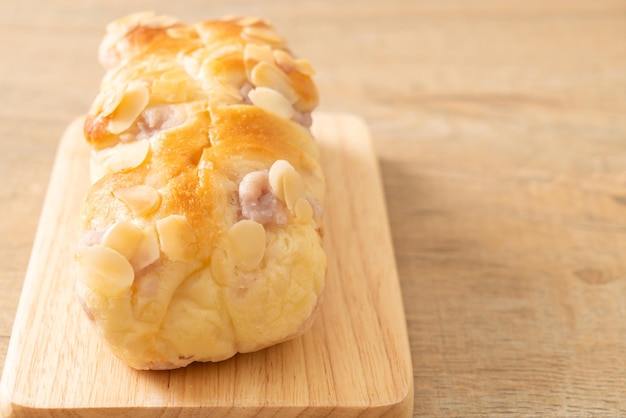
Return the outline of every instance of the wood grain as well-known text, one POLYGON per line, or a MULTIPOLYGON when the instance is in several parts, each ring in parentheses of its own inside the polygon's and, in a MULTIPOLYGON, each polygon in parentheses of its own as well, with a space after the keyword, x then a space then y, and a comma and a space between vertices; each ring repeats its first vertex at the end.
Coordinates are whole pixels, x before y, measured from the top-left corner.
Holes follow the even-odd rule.
POLYGON ((181 2, 158 0, 49 0, 0 1, 0 74, 0 178, 0 365, 4 357, 59 137, 70 118, 85 112, 96 93, 101 74, 95 54, 105 23, 131 11, 150 9, 171 13, 189 21, 226 14, 257 14, 270 18, 297 52, 315 64, 323 111, 356 113, 367 120, 379 160, 408 325, 413 366, 415 394, 414 415, 429 417, 626 417, 626 205, 626 3, 622 0, 304 0, 290 3, 280 0, 192 0, 181 2))
POLYGON ((0 389, 2 412, 8 417, 49 417, 66 414, 81 417, 97 417, 104 413, 136 417, 230 415, 239 417, 299 416, 406 416, 412 413, 413 398, 411 362, 403 308, 378 169, 369 134, 362 121, 355 117, 321 114, 316 117, 314 132, 321 148, 323 169, 329 180, 325 224, 325 246, 329 259, 327 286, 319 315, 311 331, 300 338, 259 352, 241 355, 216 364, 195 364, 180 370, 157 372, 132 370, 111 354, 98 337, 80 308, 75 296, 71 261, 76 242, 80 203, 88 185, 88 148, 82 136, 82 120, 78 120, 69 127, 60 145, 19 306, 0 389))

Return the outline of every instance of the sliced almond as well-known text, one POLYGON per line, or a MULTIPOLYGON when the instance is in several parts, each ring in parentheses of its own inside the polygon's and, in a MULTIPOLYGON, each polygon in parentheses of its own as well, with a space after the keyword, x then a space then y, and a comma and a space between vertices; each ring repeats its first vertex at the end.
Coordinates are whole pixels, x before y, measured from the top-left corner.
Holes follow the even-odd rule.
POLYGON ((279 92, 270 88, 264 87, 258 87, 248 92, 248 96, 252 104, 266 111, 286 119, 290 119, 294 116, 295 112, 290 102, 279 92))
POLYGON ((210 50, 208 50, 208 54, 204 57, 204 61, 214 62, 215 61, 223 58, 229 55, 234 55, 241 54, 241 46, 237 44, 231 44, 221 45, 218 43, 215 45, 220 45, 210 50))
POLYGON ((283 181, 284 201, 286 205, 289 209, 293 211, 298 200, 305 197, 306 189, 303 181, 301 175, 294 169, 292 170, 287 170, 283 177, 283 181))
POLYGON ((154 263, 160 258, 159 238, 155 227, 151 226, 143 230, 141 239, 137 249, 130 261, 130 263, 135 271, 137 272, 154 263))
POLYGON ((170 215, 157 221, 156 226, 159 238, 160 246, 161 250, 172 260, 177 261, 190 261, 197 251, 196 236, 192 226, 184 215, 170 215))
POLYGON ((292 72, 295 67, 295 63, 293 57, 287 52, 283 50, 279 49, 275 49, 273 52, 273 57, 276 64, 286 73, 292 72))
POLYGON ((293 211, 298 200, 305 197, 306 188, 302 178, 295 168, 288 162, 284 160, 276 160, 270 168, 269 173, 269 178, 270 188, 273 194, 279 199, 284 202, 289 209, 293 211))
POLYGON ((272 63, 264 61, 258 63, 252 70, 250 74, 250 82, 256 87, 268 87, 278 91, 292 104, 296 102, 299 98, 296 92, 291 86, 291 82, 288 76, 281 70, 272 63))
POLYGON ((245 269, 254 269, 259 265, 263 258, 266 246, 265 233, 264 226, 254 221, 245 219, 238 222, 231 227, 228 232, 229 239, 233 249, 236 258, 245 269))
POLYGON ((276 160, 270 168, 269 173, 269 178, 270 188, 273 194, 280 200, 284 202, 287 207, 295 214, 298 219, 302 218, 304 223, 311 219, 308 213, 313 211, 310 205, 305 199, 306 188, 303 180, 301 176, 293 166, 288 162, 284 160, 276 160), (298 202, 303 199, 305 202, 298 202), (307 203, 309 207, 304 207, 307 203), (295 207, 299 205, 299 208, 295 207))
POLYGON ((304 75, 311 77, 316 74, 311 64, 306 60, 304 59, 297 59, 294 61, 296 70, 304 75))
POLYGON ((102 105, 102 110, 101 115, 104 117, 108 116, 114 112, 119 106, 124 96, 124 89, 112 89, 107 92, 107 95, 102 105))
POLYGON ((285 160, 276 160, 270 168, 269 173, 269 178, 270 188, 272 192, 279 200, 284 201, 284 187, 283 178, 286 171, 291 170, 295 170, 291 164, 285 160))
POLYGON ((313 210, 311 204, 305 198, 301 198, 297 200, 294 208, 294 212, 298 221, 303 224, 307 224, 311 222, 313 215, 313 210))
POLYGON ((109 227, 104 234, 101 243, 102 246, 113 249, 122 255, 127 259, 130 259, 135 253, 142 238, 142 230, 131 223, 127 221, 118 221, 109 227))
POLYGON ((263 42, 276 45, 283 45, 283 40, 272 28, 265 26, 247 26, 242 29, 241 37, 245 40, 250 41, 263 42))
POLYGON ((122 87, 117 88, 109 88, 103 91, 97 96, 91 109, 89 113, 96 113, 100 112, 100 116, 105 117, 110 115, 119 105, 123 98, 125 89, 122 87))
POLYGON ((118 134, 123 132, 130 127, 147 106, 150 98, 150 93, 145 83, 139 82, 132 82, 125 91, 122 99, 117 107, 110 115, 111 119, 108 126, 109 131, 113 134, 118 134))
POLYGON ((155 188, 147 185, 139 185, 118 189, 113 192, 113 195, 127 205, 134 215, 140 216, 152 213, 160 206, 161 200, 161 196, 155 188))
POLYGON ((85 246, 80 247, 76 254, 75 258, 78 266, 78 277, 81 282, 94 292, 102 296, 109 297, 114 297, 129 289, 133 283, 134 277, 134 272, 132 267, 128 260, 121 254, 110 248, 99 245, 85 246))
POLYGON ((162 103, 178 103, 185 102, 188 98, 187 80, 181 78, 177 79, 173 78, 161 78, 152 82, 152 90, 153 102, 162 103))
POLYGON ((219 63, 229 58, 229 56, 236 57, 237 60, 241 59, 243 52, 243 47, 240 45, 228 44, 224 45, 217 43, 217 47, 201 49, 201 53, 194 55, 195 60, 197 63, 197 68, 198 74, 193 76, 201 81, 203 89, 211 89, 212 80, 218 77, 227 84, 236 84, 238 80, 241 76, 238 69, 231 66, 224 65, 219 63))
POLYGON ((261 62, 267 62, 272 63, 274 60, 274 56, 272 52, 272 48, 268 45, 260 45, 251 43, 247 43, 244 49, 244 62, 252 61, 256 63, 261 62))
POLYGON ((94 164, 101 166, 107 173, 120 171, 134 168, 140 165, 146 158, 150 148, 150 144, 148 140, 140 140, 127 143, 120 143, 114 147, 105 149, 93 154, 94 164))
POLYGON ((236 103, 240 102, 243 98, 239 89, 234 86, 226 81, 219 78, 212 78, 210 83, 206 86, 211 89, 215 96, 221 100, 227 103, 236 103))
POLYGON ((272 48, 268 45, 262 45, 251 43, 245 45, 243 59, 244 57, 244 65, 246 73, 246 77, 249 79, 251 78, 251 74, 256 65, 260 62, 267 62, 271 64, 274 62, 272 51, 272 48))

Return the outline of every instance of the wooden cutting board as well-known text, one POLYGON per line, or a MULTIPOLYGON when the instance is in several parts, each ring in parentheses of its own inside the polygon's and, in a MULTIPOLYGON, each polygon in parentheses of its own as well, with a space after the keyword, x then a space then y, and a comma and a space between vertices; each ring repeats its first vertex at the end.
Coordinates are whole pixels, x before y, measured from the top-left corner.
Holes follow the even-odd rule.
POLYGON ((319 114, 313 129, 322 150, 322 161, 328 184, 325 214, 325 246, 330 260, 323 305, 311 330, 299 338, 252 354, 241 354, 220 363, 193 364, 185 368, 171 371, 137 371, 128 367, 110 353, 97 336, 77 303, 70 266, 77 233, 79 203, 88 185, 88 149, 82 138, 82 119, 69 126, 60 144, 15 321, 0 387, 0 410, 5 417, 97 417, 106 416, 141 417, 180 417, 210 416, 259 417, 282 416, 315 417, 327 415, 340 417, 411 416, 413 408, 413 374, 405 320, 378 166, 366 125, 359 119, 349 115, 319 114))

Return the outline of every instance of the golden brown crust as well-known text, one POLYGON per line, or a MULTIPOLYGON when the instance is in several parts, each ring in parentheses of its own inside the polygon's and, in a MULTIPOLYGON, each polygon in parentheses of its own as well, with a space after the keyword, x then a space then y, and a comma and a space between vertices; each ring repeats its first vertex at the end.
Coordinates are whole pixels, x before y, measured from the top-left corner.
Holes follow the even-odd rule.
POLYGON ((265 21, 254 18, 238 18, 184 25, 171 18, 142 13, 111 23, 100 50, 100 59, 107 71, 99 93, 85 121, 84 134, 92 149, 92 185, 82 205, 82 239, 77 251, 78 289, 83 306, 115 353, 135 368, 174 368, 196 361, 217 361, 231 356, 238 351, 250 351, 293 337, 306 328, 323 287, 326 264, 320 241, 321 215, 317 209, 323 205, 324 181, 318 161, 318 151, 306 125, 318 99, 308 63, 293 57, 283 41, 265 21), (281 220, 259 224, 243 216, 244 192, 261 200, 251 202, 253 209, 272 201, 264 210, 281 210, 281 220), (248 173, 256 173, 259 190, 242 190, 242 180, 248 173))

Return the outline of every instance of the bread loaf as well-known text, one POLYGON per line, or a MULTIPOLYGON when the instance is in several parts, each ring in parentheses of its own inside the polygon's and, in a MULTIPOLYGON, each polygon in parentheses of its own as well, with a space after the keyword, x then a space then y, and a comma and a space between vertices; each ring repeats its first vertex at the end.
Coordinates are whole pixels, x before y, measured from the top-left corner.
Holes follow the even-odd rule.
POLYGON ((91 148, 91 185, 81 207, 81 235, 75 255, 78 297, 85 311, 114 354, 136 369, 172 369, 197 361, 221 361, 239 352, 250 352, 296 337, 309 328, 323 291, 327 262, 322 247, 322 212, 325 182, 319 163, 318 150, 309 128, 317 97, 309 62, 295 57, 275 30, 264 20, 252 17, 230 18, 187 25, 172 18, 143 12, 109 24, 98 56, 106 71, 101 88, 85 120, 84 135, 91 148))

